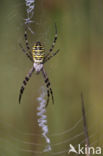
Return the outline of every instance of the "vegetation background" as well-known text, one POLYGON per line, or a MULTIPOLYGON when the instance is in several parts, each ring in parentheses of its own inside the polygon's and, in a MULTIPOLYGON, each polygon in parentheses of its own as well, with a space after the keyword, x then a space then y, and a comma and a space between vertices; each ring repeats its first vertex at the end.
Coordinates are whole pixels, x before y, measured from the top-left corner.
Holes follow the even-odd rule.
MULTIPOLYGON (((41 41, 45 47, 46 51, 49 49, 52 43, 55 31, 54 23, 57 23, 58 33, 58 39, 54 51, 59 48, 60 50, 59 54, 57 55, 44 66, 48 74, 54 92, 55 102, 53 106, 51 100, 47 108, 48 126, 50 134, 61 132, 67 130, 75 125, 82 116, 80 94, 83 92, 87 117, 89 136, 94 136, 89 138, 91 145, 102 147, 103 141, 102 126, 103 108, 103 15, 103 1, 101 0, 61 0, 36 0, 34 11, 33 22, 30 27, 35 32, 32 35, 28 29, 28 36, 31 47, 35 41, 41 41)), ((22 81, 32 65, 24 55, 19 46, 19 42, 25 46, 24 35, 24 18, 26 18, 26 12, 25 1, 15 0, 1 0, 0 9, 0 82, 0 151, 0 155, 11 156, 17 155, 22 156, 32 156, 33 152, 25 152, 17 149, 33 150, 37 150, 41 151, 41 146, 35 146, 32 144, 24 144, 23 142, 29 142, 42 143, 41 137, 28 135, 24 133, 37 133, 41 134, 41 130, 37 123, 37 105, 38 107, 37 97, 39 97, 41 92, 40 89, 44 84, 41 74, 36 76, 34 73, 26 88, 20 106, 18 100, 19 91, 22 83, 22 81)), ((60 142, 83 132, 83 121, 70 133, 67 133, 58 137, 50 137, 52 144, 52 152, 66 150, 69 148, 69 144, 76 144, 80 143, 86 137, 83 135, 69 142, 56 146, 55 143, 60 142)), ((45 155, 52 155, 49 153, 45 153, 45 155)), ((67 155, 67 152, 61 155, 67 155)))

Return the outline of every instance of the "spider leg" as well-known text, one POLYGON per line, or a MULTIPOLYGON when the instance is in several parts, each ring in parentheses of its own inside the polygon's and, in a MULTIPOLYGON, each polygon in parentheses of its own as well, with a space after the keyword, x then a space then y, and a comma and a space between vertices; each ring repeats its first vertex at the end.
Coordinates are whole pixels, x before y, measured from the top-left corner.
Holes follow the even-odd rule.
POLYGON ((53 50, 54 46, 55 46, 58 35, 57 34, 57 27, 55 23, 55 34, 53 42, 51 48, 50 47, 48 54, 44 57, 48 57, 49 54, 50 56, 50 54, 53 50))
POLYGON ((32 58, 32 53, 31 53, 29 44, 28 39, 26 28, 25 27, 25 31, 24 35, 26 47, 28 51, 32 58))
POLYGON ((52 97, 52 101, 54 105, 54 98, 52 89, 50 87, 50 92, 52 97))
POLYGON ((51 59, 51 58, 57 54, 60 50, 59 48, 55 53, 51 53, 53 54, 49 56, 45 58, 44 59, 44 63, 51 59))
POLYGON ((54 101, 53 92, 50 86, 50 83, 47 75, 43 67, 42 70, 41 69, 42 73, 42 74, 44 78, 44 79, 47 89, 47 98, 48 96, 47 100, 46 107, 48 106, 50 95, 51 94, 53 105, 54 103, 54 101))
POLYGON ((21 43, 19 43, 19 45, 21 49, 24 53, 24 55, 25 53, 27 57, 33 62, 33 59, 30 54, 28 54, 26 50, 22 47, 21 43))
POLYGON ((48 106, 50 94, 50 92, 47 88, 47 99, 46 108, 48 106))
POLYGON ((57 38, 57 27, 55 23, 55 33, 54 40, 50 49, 49 48, 49 52, 53 52, 52 51, 55 45, 57 38))
POLYGON ((34 67, 32 67, 29 71, 27 75, 23 81, 22 85, 20 89, 19 98, 19 103, 20 105, 22 95, 24 91, 25 87, 27 84, 27 83, 32 75, 33 71, 34 71, 34 67))

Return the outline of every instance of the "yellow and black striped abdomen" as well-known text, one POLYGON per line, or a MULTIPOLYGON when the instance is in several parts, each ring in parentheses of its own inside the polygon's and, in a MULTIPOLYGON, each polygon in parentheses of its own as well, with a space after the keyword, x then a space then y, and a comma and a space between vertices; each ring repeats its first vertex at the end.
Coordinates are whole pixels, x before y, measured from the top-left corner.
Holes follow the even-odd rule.
POLYGON ((44 49, 40 42, 37 42, 33 47, 32 51, 33 59, 35 63, 43 63, 44 57, 44 49))

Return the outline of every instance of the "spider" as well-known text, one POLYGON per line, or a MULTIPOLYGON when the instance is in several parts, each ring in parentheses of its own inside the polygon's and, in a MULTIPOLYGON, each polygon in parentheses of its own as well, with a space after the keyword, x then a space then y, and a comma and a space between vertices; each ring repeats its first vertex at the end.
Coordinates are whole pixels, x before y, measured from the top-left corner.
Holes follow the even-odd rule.
POLYGON ((47 53, 46 55, 45 52, 44 48, 41 43, 40 41, 36 42, 37 43, 33 45, 32 50, 31 52, 30 47, 28 41, 27 32, 25 28, 25 30, 24 39, 25 37, 26 51, 22 46, 20 42, 19 45, 21 49, 24 53, 29 59, 31 62, 32 60, 33 65, 31 69, 29 71, 22 83, 22 85, 20 89, 19 98, 19 103, 21 102, 21 98, 24 91, 25 87, 27 84, 27 83, 32 75, 32 74, 35 70, 36 74, 37 74, 41 72, 44 79, 45 85, 46 83, 47 93, 47 99, 46 106, 48 105, 50 96, 51 94, 52 100, 53 104, 54 102, 54 100, 52 88, 50 86, 50 82, 44 68, 44 63, 45 63, 49 60, 59 52, 59 48, 56 52, 52 52, 56 42, 57 38, 57 28, 55 23, 55 33, 54 40, 51 47, 47 53))

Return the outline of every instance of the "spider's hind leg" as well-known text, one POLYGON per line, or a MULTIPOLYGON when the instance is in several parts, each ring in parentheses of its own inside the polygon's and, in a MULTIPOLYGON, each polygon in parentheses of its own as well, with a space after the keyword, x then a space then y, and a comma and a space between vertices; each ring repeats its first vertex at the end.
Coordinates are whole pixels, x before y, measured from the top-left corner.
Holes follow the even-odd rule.
POLYGON ((54 98, 52 89, 50 87, 50 92, 52 97, 52 101, 54 105, 54 98))
POLYGON ((47 99, 46 108, 49 102, 50 94, 51 94, 53 105, 54 103, 54 99, 53 92, 50 86, 50 82, 44 69, 45 68, 42 68, 41 72, 42 70, 42 74, 44 78, 44 79, 47 89, 47 99))
POLYGON ((27 83, 32 75, 33 71, 34 71, 34 67, 32 67, 27 75, 23 81, 23 83, 20 89, 19 98, 19 105, 21 101, 21 98, 23 94, 25 87, 27 84, 27 83))

